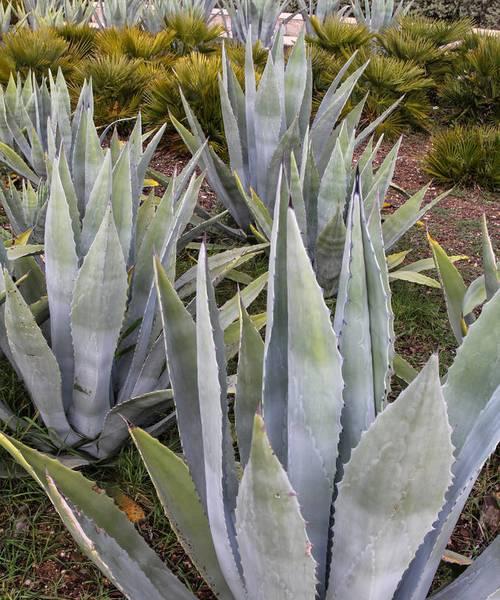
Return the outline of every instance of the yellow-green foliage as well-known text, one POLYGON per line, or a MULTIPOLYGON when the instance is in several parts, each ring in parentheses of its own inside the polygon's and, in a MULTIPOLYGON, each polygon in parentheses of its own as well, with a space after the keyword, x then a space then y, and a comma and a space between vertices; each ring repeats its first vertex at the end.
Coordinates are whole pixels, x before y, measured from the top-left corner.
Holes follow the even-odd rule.
POLYGON ((438 20, 412 15, 408 15, 400 19, 400 27, 402 31, 411 37, 430 41, 436 46, 442 46, 456 42, 459 42, 472 32, 473 23, 469 18, 465 18, 453 21, 446 21, 438 20))
POLYGON ((153 126, 158 126, 168 121, 169 113, 182 122, 186 120, 179 92, 180 87, 215 150, 220 150, 225 146, 218 83, 218 76, 222 70, 222 62, 219 54, 207 55, 199 53, 193 53, 178 60, 171 73, 167 73, 160 77, 148 91, 144 114, 145 122, 153 126))
POLYGON ((452 109, 456 118, 463 119, 475 118, 481 121, 496 124, 500 123, 500 38, 496 36, 485 36, 473 35, 466 39, 454 72, 445 79, 441 91, 441 98, 444 104, 452 109))
POLYGON ((495 189, 500 189, 500 128, 496 127, 474 126, 468 127, 456 126, 433 135, 431 148, 424 160, 424 168, 434 179, 447 184, 475 184, 495 189))
POLYGON ((155 71, 139 59, 129 59, 123 56, 99 56, 82 62, 77 65, 74 77, 74 95, 77 96, 81 85, 85 79, 92 79, 94 98, 94 119, 97 125, 106 125, 115 120, 135 116, 141 105, 148 87, 154 81, 155 71))
POLYGON ((82 57, 81 50, 77 46, 70 47, 69 43, 50 29, 41 29, 33 31, 23 28, 9 33, 4 36, 0 45, 0 83, 6 83, 11 73, 19 72, 24 79, 31 70, 39 78, 46 75, 50 69, 54 74, 60 68, 67 79, 71 79, 75 67, 82 57))
POLYGON ((214 51, 219 46, 218 39, 224 30, 222 25, 207 24, 205 20, 194 13, 178 13, 168 18, 166 22, 168 28, 174 32, 173 49, 176 54, 183 56, 192 52, 206 53, 214 51))
POLYGON ((176 57, 172 51, 172 43, 175 36, 174 32, 170 30, 164 30, 155 35, 135 27, 121 29, 111 28, 102 30, 98 33, 96 43, 98 51, 102 55, 119 57, 119 56, 134 60, 138 59, 156 66, 163 66, 169 68, 174 64, 176 57))
POLYGON ((323 23, 315 17, 311 17, 311 24, 314 30, 314 35, 307 36, 308 41, 313 45, 333 53, 340 53, 345 56, 348 56, 357 49, 362 47, 369 43, 373 36, 368 29, 362 24, 353 24, 343 21, 336 17, 327 17, 323 23))

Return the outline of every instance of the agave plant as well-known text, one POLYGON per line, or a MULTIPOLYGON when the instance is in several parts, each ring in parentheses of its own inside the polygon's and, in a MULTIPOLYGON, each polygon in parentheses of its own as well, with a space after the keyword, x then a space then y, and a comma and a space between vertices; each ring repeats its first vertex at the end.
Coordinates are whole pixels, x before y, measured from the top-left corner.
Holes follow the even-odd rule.
MULTIPOLYGON (((197 276, 196 323, 187 312, 158 260, 154 269, 166 332, 165 344, 184 456, 180 457, 136 427, 130 431, 173 528, 185 550, 218 597, 228 600, 283 599, 287 598, 341 600, 370 597, 379 600, 424 600, 445 547, 480 468, 499 440, 500 367, 494 326, 500 316, 500 292, 486 304, 459 350, 444 385, 439 380, 438 357, 434 356, 394 403, 386 403, 392 346, 390 303, 378 213, 366 216, 359 183, 350 202, 341 287, 334 325, 311 266, 297 220, 285 193, 277 200, 273 227, 266 339, 264 343, 241 306, 241 338, 235 401, 235 417, 239 465, 231 442, 222 329, 207 266, 205 248, 201 250, 197 276)), ((195 599, 148 547, 126 517, 92 481, 2 434, 0 442, 46 491, 78 544, 128 599, 195 599)), ((500 588, 497 539, 461 577, 434 598, 493 598, 500 588)))
POLYGON ((61 144, 72 167, 78 135, 82 136, 88 127, 88 121, 93 119, 93 98, 91 85, 86 83, 82 87, 76 110, 72 114, 69 92, 62 72, 58 71, 56 80, 49 71, 49 86, 45 78, 38 84, 33 74, 29 75, 23 83, 18 75, 17 84, 12 75, 5 89, 0 88, 0 161, 23 177, 37 185, 41 179, 49 179, 51 170, 51 165, 58 154, 61 144))
POLYGON ((280 16, 290 4, 291 0, 222 0, 222 5, 227 12, 229 20, 228 31, 231 37, 240 42, 246 42, 248 38, 254 43, 259 42, 265 47, 270 47, 273 43, 278 27, 280 16))
MULTIPOLYGON (((142 144, 141 136, 136 134, 121 148, 115 136, 110 149, 102 149, 96 134, 89 129, 74 151, 82 162, 74 163, 72 175, 63 150, 53 164, 44 228, 44 263, 50 321, 50 345, 9 273, 5 270, 3 288, 6 294, 4 314, 6 336, 14 364, 24 381, 43 422, 51 434, 53 444, 60 449, 75 447, 94 458, 102 458, 116 451, 127 435, 120 415, 151 422, 166 407, 169 397, 168 376, 161 353, 161 328, 156 313, 151 256, 155 251, 174 279, 176 249, 180 236, 191 219, 203 177, 192 175, 197 159, 193 159, 179 177, 174 177, 161 200, 151 196, 140 205, 135 179, 144 177, 153 141, 137 165, 137 143, 142 144)), ((218 256, 214 268, 214 277, 223 278, 226 269, 234 269, 244 256, 248 259, 257 250, 247 247, 218 256)), ((183 295, 189 295, 191 285, 189 273, 176 282, 183 295)), ((266 283, 262 277, 247 293, 266 283)), ((228 314, 234 314, 236 309, 229 307, 228 314)))
POLYGON ((95 15, 97 23, 101 28, 110 27, 132 27, 140 24, 145 7, 145 3, 140 0, 99 0, 98 8, 95 15))
MULTIPOLYGON (((306 54, 304 38, 301 34, 284 68, 281 40, 277 40, 257 87, 250 46, 248 41, 244 93, 226 57, 223 61, 223 76, 220 84, 221 104, 230 160, 229 167, 209 148, 202 155, 202 163, 207 170, 208 179, 219 198, 243 229, 255 223, 264 237, 270 240, 274 199, 281 165, 285 164, 291 194, 304 239, 322 286, 329 296, 336 291, 345 235, 344 213, 354 180, 353 154, 356 147, 368 138, 395 106, 391 106, 361 132, 356 130, 366 101, 366 97, 338 122, 340 116, 353 90, 366 68, 367 63, 358 68, 341 83, 355 56, 347 61, 327 91, 310 126, 312 100, 310 59, 306 54)), ((359 162, 362 184, 368 210, 381 208, 393 175, 399 143, 389 152, 376 174, 372 166, 382 140, 374 148, 371 140, 367 145, 359 162)), ((386 220, 384 230, 387 250, 443 196, 421 208, 427 188, 423 188, 386 220)), ((188 104, 183 102, 192 133, 172 117, 173 122, 191 152, 197 151, 205 141, 202 129, 188 104)))
POLYGON ((339 18, 346 16, 349 12, 350 8, 348 5, 341 7, 341 0, 319 0, 315 1, 311 0, 299 0, 300 12, 306 20, 306 25, 313 15, 321 24, 327 17, 335 16, 339 18))
POLYGON ((406 15, 414 2, 412 1, 405 3, 405 0, 400 0, 396 7, 394 0, 371 0, 371 4, 368 0, 364 0, 364 8, 360 0, 355 0, 351 3, 354 16, 359 24, 363 24, 371 31, 376 33, 394 24, 398 18, 406 15))
POLYGON ((16 10, 17 16, 27 22, 30 28, 34 30, 43 27, 58 27, 67 24, 74 24, 79 25, 88 24, 94 15, 95 9, 94 3, 87 0, 24 0, 24 3, 20 5, 16 10))
POLYGON ((13 8, 11 3, 6 4, 0 3, 0 35, 8 32, 11 25, 12 18, 13 8))

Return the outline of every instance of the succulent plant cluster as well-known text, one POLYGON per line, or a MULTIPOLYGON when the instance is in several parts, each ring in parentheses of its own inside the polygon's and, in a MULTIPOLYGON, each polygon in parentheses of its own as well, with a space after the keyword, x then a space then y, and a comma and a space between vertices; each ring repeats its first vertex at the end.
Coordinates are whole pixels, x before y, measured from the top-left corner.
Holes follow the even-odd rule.
MULTIPOLYGON (((41 485, 79 546, 130 600, 189 600, 195 597, 154 552, 105 492, 70 466, 111 457, 131 437, 145 465, 170 524, 191 561, 217 597, 226 600, 496 600, 500 590, 500 541, 496 539, 451 586, 428 596, 441 556, 484 462, 500 442, 500 273, 484 219, 483 226, 483 274, 467 288, 451 257, 429 236, 432 258, 403 266, 407 251, 386 254, 441 197, 424 205, 426 187, 416 192, 384 219, 381 212, 394 173, 399 141, 375 168, 381 144, 370 136, 397 103, 368 125, 361 120, 366 101, 349 102, 367 63, 350 72, 355 56, 347 61, 313 112, 311 62, 302 33, 286 61, 282 31, 275 32, 276 14, 286 4, 257 0, 232 0, 233 26, 239 25, 246 44, 242 83, 224 50, 219 85, 229 165, 213 150, 187 101, 183 98, 188 126, 172 119, 193 156, 182 171, 167 178, 149 167, 165 129, 143 135, 140 114, 125 142, 110 126, 98 135, 91 83, 85 82, 74 111, 63 73, 38 81, 34 75, 0 88, 0 164, 9 172, 0 189, 0 200, 11 226, 11 244, 0 243, 0 348, 24 382, 37 414, 32 421, 0 401, 0 420, 10 434, 0 433, 0 444, 41 485), (396 354, 390 283, 395 278, 443 288, 451 327, 459 345, 452 364, 442 378, 437 354, 418 373, 396 354), (229 213, 240 229, 236 233, 245 244, 210 255, 207 240, 190 247, 199 249, 197 264, 178 275, 176 254, 214 225, 233 235, 236 231, 220 220, 229 213), (226 212, 209 218, 196 204, 205 174, 226 212), (250 258, 269 253, 269 271, 253 281, 238 269, 250 258), (178 455, 154 438, 175 421, 183 452, 178 455), (242 287, 219 309, 214 288, 227 276, 242 287), (252 43, 257 38, 272 45, 261 76, 257 75, 252 43), (251 316, 246 309, 267 286, 266 312, 251 316), (393 373, 409 384, 390 402, 393 373), (145 192, 152 182, 165 188, 161 196, 145 192), (440 282, 421 274, 435 266, 440 282), (324 298, 336 294, 334 311, 324 298)), ((99 17, 104 26, 133 26, 151 10, 159 20, 173 14, 172 1, 101 0, 99 17)), ((389 25, 394 15, 393 2, 373 2, 363 15, 372 31, 389 25)), ((207 16, 213 2, 185 2, 207 16)))

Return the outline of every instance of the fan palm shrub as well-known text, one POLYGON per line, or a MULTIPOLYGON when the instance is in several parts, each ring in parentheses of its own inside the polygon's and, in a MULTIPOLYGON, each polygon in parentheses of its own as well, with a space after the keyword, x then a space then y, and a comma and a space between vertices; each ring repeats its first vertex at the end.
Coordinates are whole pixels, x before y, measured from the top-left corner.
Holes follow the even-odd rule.
POLYGON ((474 126, 456 126, 438 132, 431 137, 431 147, 424 160, 424 169, 439 182, 467 185, 480 185, 494 190, 500 188, 500 129, 497 127, 472 125, 474 126))
POLYGON ((206 132, 211 146, 217 153, 224 152, 225 142, 218 81, 222 68, 222 61, 220 55, 214 54, 209 55, 197 53, 193 53, 178 59, 170 73, 166 73, 159 78, 154 86, 150 87, 147 94, 144 109, 144 118, 146 123, 151 126, 157 127, 168 121, 171 115, 180 122, 185 122, 185 114, 179 90, 183 93, 206 132))
MULTIPOLYGON (((491 299, 461 345, 443 386, 439 377, 438 359, 435 355, 395 402, 387 404, 392 353, 391 314, 386 271, 380 258, 380 218, 365 215, 359 183, 349 204, 341 289, 333 325, 300 235, 299 224, 285 194, 278 194, 273 229, 265 343, 241 307, 241 338, 235 401, 235 423, 239 463, 234 452, 229 419, 222 328, 207 267, 206 252, 202 246, 197 275, 196 323, 185 309, 161 265, 156 264, 155 277, 164 323, 171 323, 164 342, 173 388, 183 455, 179 456, 134 426, 130 431, 172 526, 184 548, 217 597, 232 600, 252 600, 288 598, 338 600, 370 597, 385 600, 425 600, 447 543, 481 467, 499 441, 500 366, 494 325, 500 316, 500 292, 491 299)), ((105 575, 131 600, 143 598, 193 600, 195 596, 179 582, 152 551, 116 505, 93 482, 3 434, 0 442, 45 490, 74 538, 105 575)), ((435 598, 493 598, 500 587, 497 539, 461 578, 437 594, 435 598)))
POLYGON ((0 83, 7 83, 11 74, 20 74, 24 79, 32 72, 37 78, 46 77, 49 69, 55 74, 59 68, 67 78, 71 77, 76 65, 82 56, 76 47, 70 48, 69 44, 52 30, 48 29, 41 29, 33 31, 27 28, 23 28, 7 33, 2 39, 0 47, 0 83))
POLYGON ((411 14, 400 17, 399 24, 401 31, 415 39, 428 40, 438 47, 463 41, 466 37, 472 33, 473 22, 468 18, 459 19, 452 21, 439 20, 411 14))
POLYGON ((308 37, 309 43, 333 54, 344 56, 347 59, 356 49, 366 46, 372 39, 373 35, 364 24, 353 24, 342 20, 338 17, 327 17, 324 21, 320 21, 319 18, 312 16, 310 22, 314 33, 308 37))
POLYGON ((150 68, 138 59, 130 59, 125 56, 103 55, 91 58, 81 62, 77 66, 73 78, 73 95, 77 96, 81 87, 86 80, 91 80, 94 94, 94 119, 99 126, 106 125, 121 119, 128 119, 136 115, 146 94, 147 88, 155 79, 155 68, 150 68))
POLYGON ((176 13, 167 17, 166 22, 167 27, 175 34, 172 45, 175 53, 182 56, 193 52, 208 53, 218 49, 218 39, 224 30, 223 26, 218 24, 209 24, 204 19, 193 13, 176 13))
POLYGON ((153 33, 156 33, 164 29, 166 22, 176 15, 183 16, 192 15, 207 22, 211 19, 213 9, 215 8, 216 0, 153 0, 145 6, 142 18, 142 24, 145 29, 153 33))
POLYGON ((70 52, 72 52, 75 48, 77 50, 77 54, 83 58, 87 58, 95 53, 96 49, 96 39, 98 30, 95 28, 88 25, 84 25, 64 24, 64 25, 56 27, 54 29, 58 36, 64 39, 69 44, 70 52))
POLYGON ((500 39, 494 35, 476 35, 470 37, 464 45, 464 49, 456 63, 455 69, 445 80, 440 89, 440 96, 445 105, 451 109, 454 117, 463 120, 474 119, 485 123, 500 124, 500 39))

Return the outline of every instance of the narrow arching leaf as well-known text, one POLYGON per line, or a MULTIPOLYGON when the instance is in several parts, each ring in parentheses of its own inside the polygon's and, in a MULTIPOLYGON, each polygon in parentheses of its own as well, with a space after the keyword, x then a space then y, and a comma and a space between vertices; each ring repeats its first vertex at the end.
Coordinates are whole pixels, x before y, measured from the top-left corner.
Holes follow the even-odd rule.
POLYGON ((264 355, 264 343, 248 314, 241 298, 240 299, 240 339, 235 406, 235 423, 241 464, 245 466, 249 459, 254 418, 257 410, 261 410, 262 398, 263 365, 264 355))
POLYGON ((478 319, 470 326, 469 330, 457 352, 454 362, 448 371, 446 382, 443 388, 443 393, 447 403, 450 422, 453 430, 453 445, 460 450, 478 415, 484 407, 500 383, 500 340, 498 334, 498 324, 500 320, 500 290, 492 299, 484 305, 482 312, 478 319))
POLYGON ((453 462, 453 449, 450 438, 451 433, 440 383, 437 357, 433 357, 419 375, 400 396, 397 401, 387 407, 364 435, 345 468, 336 503, 330 584, 326 600, 344 600, 369 597, 375 600, 385 600, 392 597, 402 576, 437 516, 444 502, 446 491, 451 482, 451 466, 453 462))
POLYGON ((127 274, 122 250, 110 208, 109 207, 101 225, 77 276, 73 296, 71 322, 75 356, 74 391, 70 414, 70 418, 76 429, 89 438, 94 438, 100 433, 105 415, 111 408, 113 400, 110 382, 114 356, 125 311, 127 296, 127 274))
POLYGON ((315 563, 311 553, 311 545, 306 534, 305 525, 295 493, 282 466, 274 454, 266 435, 262 418, 257 415, 254 422, 250 459, 243 476, 237 501, 236 520, 237 534, 249 599, 267 598, 277 600, 284 600, 290 598, 311 599, 315 597, 315 563))
POLYGON ((330 313, 323 299, 323 293, 317 282, 310 260, 304 247, 293 211, 289 208, 287 231, 288 338, 288 455, 287 472, 292 486, 297 493, 302 515, 306 521, 308 536, 313 546, 313 555, 318 565, 318 578, 322 589, 325 585, 329 522, 337 457, 337 449, 341 429, 340 420, 343 403, 342 361, 338 348, 337 338, 333 330, 330 313))
POLYGON ((126 516, 106 494, 93 482, 85 478, 79 473, 12 439, 0 434, 0 444, 22 465, 47 493, 63 521, 82 550, 121 591, 131 600, 142 600, 145 594, 152 600, 164 600, 166 596, 174 600, 194 600, 194 597, 161 561, 157 555, 151 550, 126 516))
POLYGON ((159 498, 171 525, 175 532, 180 542, 194 564, 217 596, 224 600, 232 600, 233 596, 228 588, 220 569, 212 540, 209 524, 189 473, 189 469, 182 459, 162 444, 140 429, 132 428, 130 433, 152 480, 159 498))
POLYGON ((54 431, 63 442, 71 444, 78 440, 70 426, 63 406, 60 370, 55 357, 48 345, 28 306, 6 270, 2 273, 4 277, 6 295, 4 316, 7 338, 14 362, 21 375, 33 401, 45 425, 54 431))

